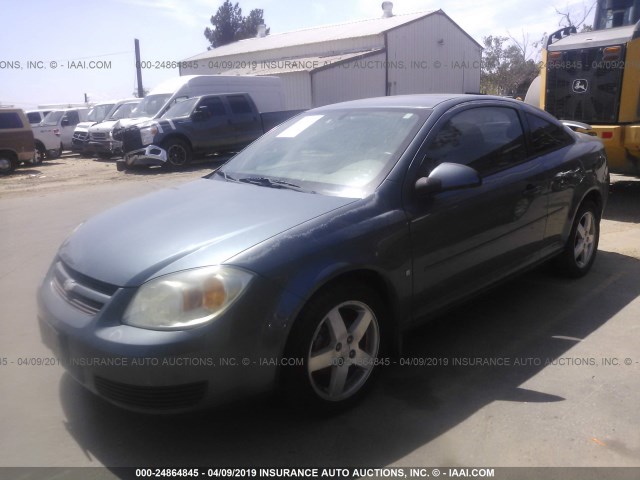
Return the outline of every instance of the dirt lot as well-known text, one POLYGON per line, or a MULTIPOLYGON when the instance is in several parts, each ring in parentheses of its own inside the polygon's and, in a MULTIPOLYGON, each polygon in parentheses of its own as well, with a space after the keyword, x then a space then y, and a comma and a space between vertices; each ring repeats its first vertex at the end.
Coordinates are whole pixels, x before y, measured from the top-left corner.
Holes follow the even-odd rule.
POLYGON ((143 168, 122 172, 117 172, 115 159, 109 160, 103 160, 96 158, 84 158, 77 154, 65 151, 62 156, 56 159, 44 161, 41 165, 24 165, 8 176, 0 178, 0 196, 13 196, 28 193, 36 193, 41 192, 52 193, 80 186, 104 184, 111 181, 136 181, 151 182, 159 176, 170 175, 178 181, 198 178, 208 173, 229 157, 217 157, 211 160, 201 161, 182 171, 176 172, 168 172, 158 167, 150 168, 143 168))

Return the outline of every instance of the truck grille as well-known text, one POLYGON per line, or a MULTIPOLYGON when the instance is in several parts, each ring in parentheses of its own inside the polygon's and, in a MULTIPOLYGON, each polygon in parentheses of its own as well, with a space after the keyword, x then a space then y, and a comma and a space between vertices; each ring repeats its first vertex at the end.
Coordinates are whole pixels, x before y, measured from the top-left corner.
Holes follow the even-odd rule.
POLYGON ((191 407, 200 402, 206 393, 207 387, 207 382, 200 382, 173 386, 157 387, 128 385, 96 376, 95 381, 96 390, 105 397, 115 402, 136 407, 163 410, 167 410, 191 407))
POLYGON ((103 132, 91 132, 90 135, 90 139, 96 141, 102 141, 107 140, 107 133, 103 132))
POLYGON ((125 153, 142 148, 142 144, 140 136, 140 131, 137 126, 133 126, 125 129, 121 132, 119 140, 123 141, 122 149, 125 153))
POLYGON ((54 290, 65 300, 71 305, 79 310, 90 315, 96 315, 110 299, 113 294, 117 291, 118 287, 95 280, 88 277, 73 270, 61 261, 57 261, 54 267, 53 276, 51 283, 54 290))
POLYGON ((546 74, 547 78, 545 109, 550 113, 560 119, 573 120, 594 124, 603 124, 616 122, 618 118, 622 80, 625 51, 625 46, 620 44, 621 52, 619 57, 620 61, 609 61, 603 58, 603 47, 569 50, 561 51, 562 59, 548 62, 546 74))
POLYGON ((86 140, 88 136, 88 132, 74 132, 73 137, 74 141, 75 140, 83 141, 86 140))

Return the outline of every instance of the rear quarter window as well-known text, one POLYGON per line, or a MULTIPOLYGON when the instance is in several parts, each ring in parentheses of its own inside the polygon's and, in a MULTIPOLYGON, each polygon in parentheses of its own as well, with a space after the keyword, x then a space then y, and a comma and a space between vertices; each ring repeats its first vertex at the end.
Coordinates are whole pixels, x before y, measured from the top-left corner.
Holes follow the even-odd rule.
POLYGON ((252 110, 251 106, 248 101, 244 96, 240 95, 232 95, 227 97, 232 113, 237 114, 251 114, 252 110))
POLYGON ((535 115, 527 113, 526 117, 529 127, 530 147, 532 155, 538 155, 558 149, 573 143, 573 139, 563 128, 535 115))
POLYGON ((0 112, 0 129, 19 129, 23 127, 23 125, 20 116, 15 112, 0 112))

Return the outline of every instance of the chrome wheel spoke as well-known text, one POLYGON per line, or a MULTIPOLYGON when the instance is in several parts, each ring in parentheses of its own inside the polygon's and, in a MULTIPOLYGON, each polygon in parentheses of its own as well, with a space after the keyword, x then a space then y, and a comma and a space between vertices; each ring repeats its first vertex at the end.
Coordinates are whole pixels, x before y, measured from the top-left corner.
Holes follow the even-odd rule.
POLYGON ((577 260, 582 254, 584 250, 585 244, 585 243, 582 239, 580 240, 579 240, 574 250, 574 255, 577 260))
POLYGON ((341 340, 347 336, 347 329, 344 320, 339 312, 338 308, 332 309, 327 316, 328 324, 331 334, 334 340, 341 340))
POLYGON ((309 359, 309 363, 308 367, 310 372, 313 372, 327 368, 333 365, 335 356, 335 348, 332 344, 321 351, 320 352, 312 353, 309 359))
POLYGON ((332 367, 331 377, 329 387, 329 393, 328 391, 330 397, 336 397, 343 393, 345 387, 348 374, 349 370, 349 365, 346 363, 340 366, 336 366, 332 367))
POLYGON ((353 344, 358 344, 364 336, 368 329, 370 325, 372 320, 372 316, 370 312, 365 310, 365 311, 360 312, 357 318, 354 322, 351 328, 351 334, 353 337, 353 344))

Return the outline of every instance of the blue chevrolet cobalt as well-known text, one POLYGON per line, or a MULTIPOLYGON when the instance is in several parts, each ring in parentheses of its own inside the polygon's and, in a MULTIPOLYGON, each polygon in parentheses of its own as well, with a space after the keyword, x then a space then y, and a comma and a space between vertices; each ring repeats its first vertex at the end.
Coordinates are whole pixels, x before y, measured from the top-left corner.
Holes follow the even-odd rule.
POLYGON ((360 100, 313 109, 273 129, 205 178, 144 196, 102 213, 79 226, 61 246, 38 292, 41 336, 76 380, 99 396, 121 407, 148 412, 180 412, 278 390, 295 404, 313 411, 333 411, 352 405, 367 392, 381 367, 389 363, 390 348, 406 330, 510 276, 548 260, 568 276, 579 277, 589 272, 596 256, 601 215, 607 198, 608 170, 604 148, 596 138, 575 132, 542 111, 517 101, 495 97, 460 95, 414 95, 360 100))

